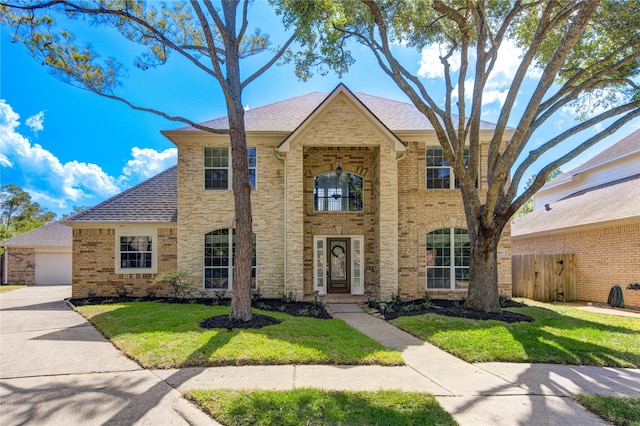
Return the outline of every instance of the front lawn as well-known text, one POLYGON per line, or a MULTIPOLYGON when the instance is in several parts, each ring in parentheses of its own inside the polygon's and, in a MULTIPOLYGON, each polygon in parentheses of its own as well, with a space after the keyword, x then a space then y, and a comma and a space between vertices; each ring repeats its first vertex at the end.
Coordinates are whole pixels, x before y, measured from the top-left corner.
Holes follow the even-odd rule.
POLYGON ((196 390, 188 392, 187 397, 195 402, 217 421, 225 425, 274 425, 283 426, 314 425, 342 425, 346 426, 375 425, 403 426, 418 425, 458 425, 450 414, 443 410, 432 395, 421 393, 393 391, 362 392, 328 391, 313 389, 296 389, 291 391, 248 391, 226 390, 196 390))
POLYGON ((102 305, 89 305, 77 307, 77 311, 86 317, 123 352, 146 368, 173 368, 197 366, 306 364, 383 365, 403 365, 400 352, 388 349, 352 328, 340 319, 323 320, 304 317, 294 317, 283 313, 254 310, 255 313, 271 316, 283 322, 279 324, 256 329, 204 329, 199 326, 200 322, 213 316, 229 314, 229 306, 205 306, 197 304, 177 304, 153 302, 130 302, 102 305))
POLYGON ((545 363, 625 367, 640 367, 640 320, 636 318, 594 313, 566 306, 542 303, 526 300, 527 307, 508 309, 534 318, 533 322, 506 323, 495 321, 482 321, 431 314, 409 317, 401 317, 391 321, 392 324, 469 362, 512 362, 545 363))
POLYGON ((601 417, 606 421, 621 426, 640 426, 640 398, 622 397, 617 397, 589 394, 576 395, 574 399, 590 411, 601 417))

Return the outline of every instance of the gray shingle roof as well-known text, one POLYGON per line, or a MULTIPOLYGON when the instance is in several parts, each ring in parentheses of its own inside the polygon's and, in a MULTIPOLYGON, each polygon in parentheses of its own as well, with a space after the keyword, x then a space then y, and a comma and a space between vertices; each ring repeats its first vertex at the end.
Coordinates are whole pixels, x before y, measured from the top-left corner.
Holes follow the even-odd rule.
POLYGON ((512 225, 512 237, 517 237, 556 231, 568 228, 602 223, 632 218, 640 218, 640 174, 578 192, 563 199, 550 204, 550 210, 538 209, 514 221, 512 225))
MULTIPOLYGON (((245 111, 245 126, 247 131, 275 131, 292 132, 331 94, 327 92, 315 92, 288 99, 245 111)), ((420 131, 433 130, 433 127, 424 115, 412 104, 360 93, 353 93, 390 131, 420 131)), ((200 123, 204 126, 221 130, 228 129, 228 118, 225 116, 200 123)), ((494 124, 484 121, 481 124, 481 130, 490 130, 494 128, 494 124)), ((191 126, 175 129, 175 131, 199 131, 191 126)))
POLYGON ((0 247, 65 247, 71 249, 72 245, 72 228, 59 222, 53 222, 30 231, 5 240, 0 242, 0 247))
POLYGON ((111 198, 96 206, 68 219, 67 222, 73 223, 92 222, 177 222, 177 166, 174 166, 157 175, 111 198))

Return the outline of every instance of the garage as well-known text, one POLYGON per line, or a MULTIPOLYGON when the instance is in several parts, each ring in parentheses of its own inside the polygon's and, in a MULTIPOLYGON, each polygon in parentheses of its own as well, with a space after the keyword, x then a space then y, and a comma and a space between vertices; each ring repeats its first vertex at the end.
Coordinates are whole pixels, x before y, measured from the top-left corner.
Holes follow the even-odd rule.
POLYGON ((0 242, 0 247, 4 247, 2 279, 3 284, 51 285, 72 284, 72 229, 58 222, 54 222, 42 226, 36 229, 0 242))
POLYGON ((61 253, 41 252, 35 251, 35 285, 42 285, 71 284, 72 280, 72 253, 61 253))

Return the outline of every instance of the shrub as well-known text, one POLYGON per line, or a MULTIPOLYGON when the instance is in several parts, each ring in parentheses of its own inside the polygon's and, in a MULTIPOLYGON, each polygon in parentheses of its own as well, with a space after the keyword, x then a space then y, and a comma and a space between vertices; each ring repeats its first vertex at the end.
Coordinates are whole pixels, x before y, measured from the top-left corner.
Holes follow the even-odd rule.
POLYGON ((164 272, 157 275, 153 282, 156 283, 169 283, 173 289, 175 297, 179 299, 185 299, 194 289, 194 278, 188 271, 179 269, 164 272))

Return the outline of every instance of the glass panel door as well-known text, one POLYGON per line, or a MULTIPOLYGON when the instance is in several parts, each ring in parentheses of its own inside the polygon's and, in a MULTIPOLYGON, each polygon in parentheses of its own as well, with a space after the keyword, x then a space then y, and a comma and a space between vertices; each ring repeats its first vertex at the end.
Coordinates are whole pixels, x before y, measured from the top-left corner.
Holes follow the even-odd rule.
POLYGON ((351 266, 350 255, 350 238, 327 238, 328 257, 327 262, 328 271, 327 273, 328 291, 334 293, 350 293, 351 266))

